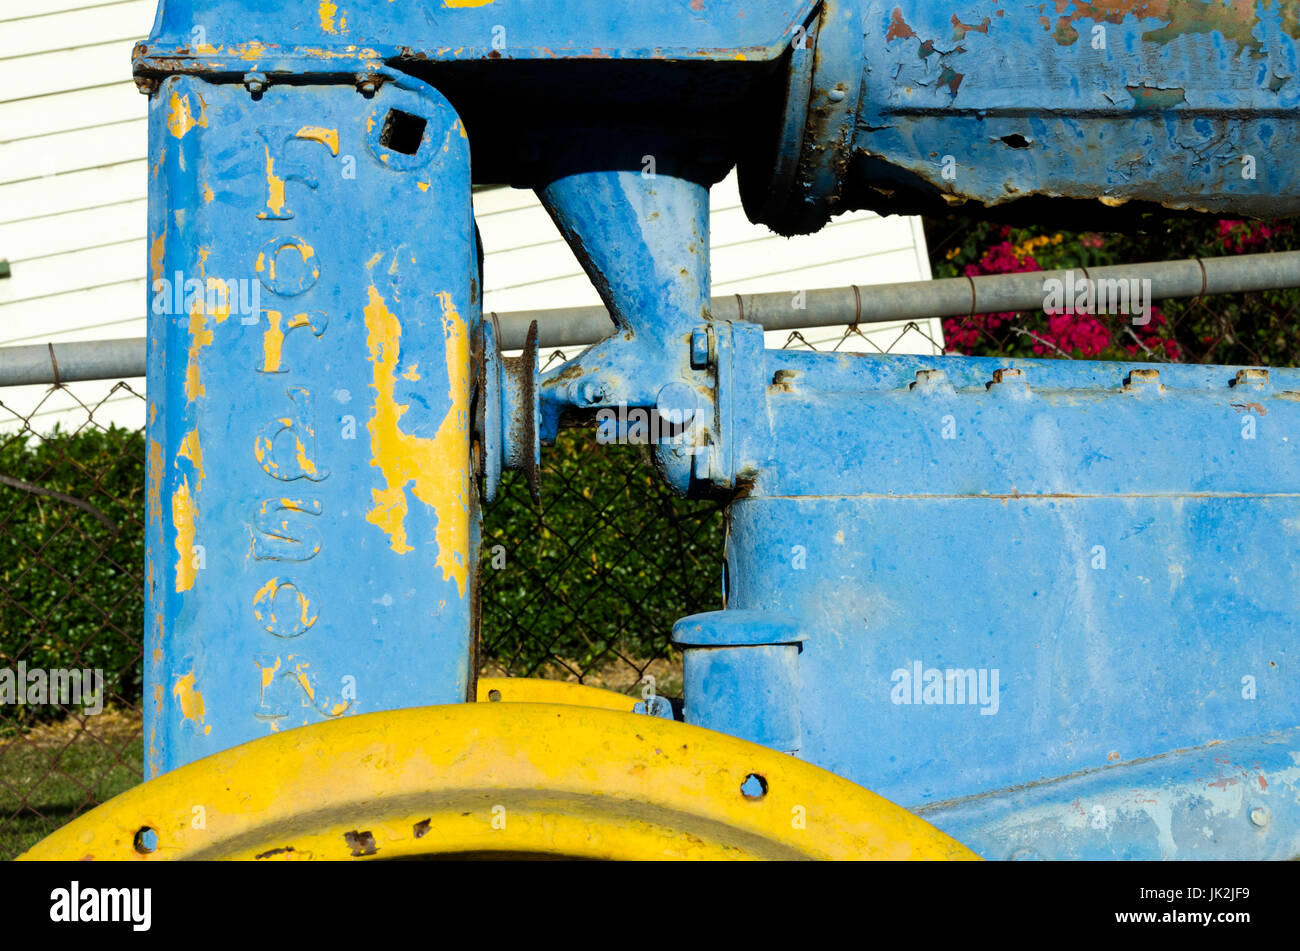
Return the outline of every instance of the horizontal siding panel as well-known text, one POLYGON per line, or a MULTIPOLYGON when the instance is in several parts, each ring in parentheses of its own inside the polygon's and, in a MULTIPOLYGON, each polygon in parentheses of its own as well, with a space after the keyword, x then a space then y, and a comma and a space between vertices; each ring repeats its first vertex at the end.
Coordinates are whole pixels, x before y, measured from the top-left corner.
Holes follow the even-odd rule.
POLYGON ((561 242, 549 242, 517 250, 497 251, 488 255, 484 266, 484 282, 485 292, 529 286, 537 286, 551 280, 580 276, 585 278, 585 274, 567 245, 561 242))
POLYGON ((139 242, 140 260, 144 260, 144 243, 147 231, 147 199, 140 198, 133 201, 0 225, 0 254, 8 254, 11 265, 46 256, 132 240, 139 242))
POLYGON ((143 158, 147 153, 147 120, 142 117, 108 125, 38 137, 0 145, 0 185, 59 174, 114 165, 143 158))
MULTIPOLYGON (((0 0, 0 22, 46 16, 52 13, 76 10, 96 10, 103 7, 120 5, 134 0, 39 0, 39 10, 33 10, 32 0, 0 0)), ((148 26, 152 25, 152 20, 148 26)))
MULTIPOLYGON (((0 146, 10 141, 25 139, 131 119, 143 118, 147 115, 148 99, 137 90, 133 83, 126 81, 98 87, 8 102, 0 104, 0 146)), ((139 154, 143 156, 148 145, 142 139, 139 144, 139 154)))
POLYGON ((924 275, 917 274, 914 251, 910 248, 869 255, 861 255, 846 261, 784 267, 779 264, 770 264, 764 273, 747 275, 743 278, 732 281, 713 281, 714 294, 779 292, 831 287, 839 287, 855 284, 861 286, 927 279, 924 275))
POLYGON ((69 322, 79 324, 66 329, 42 333, 6 345, 18 346, 35 344, 81 342, 144 337, 148 332, 147 318, 142 315, 128 319, 82 326, 75 318, 69 322))
POLYGON ((533 190, 501 186, 479 188, 473 192, 473 204, 476 217, 484 217, 520 209, 540 207, 533 190))
POLYGON ((0 103, 106 84, 131 79, 132 40, 120 40, 71 50, 37 54, 5 62, 0 89, 0 103))
POLYGON ((50 51, 74 48, 116 40, 137 41, 148 34, 152 26, 156 4, 153 0, 137 0, 109 5, 54 12, 38 0, 38 4, 27 7, 31 12, 44 14, 13 21, 0 28, 0 59, 13 58, 50 51))
POLYGON ((598 305, 602 302, 584 273, 573 277, 551 280, 528 286, 490 290, 484 296, 484 310, 502 312, 565 307, 598 305))
POLYGON ((145 246, 139 242, 66 253, 14 265, 10 279, 0 281, 0 303, 16 302, 51 295, 61 295, 73 291, 104 286, 142 278, 145 266, 145 246))
POLYGON ((0 305, 0 345, 40 342, 84 328, 93 328, 94 332, 82 339, 108 339, 143 335, 140 329, 124 329, 133 321, 141 321, 149 305, 149 299, 145 279, 141 277, 122 284, 14 303, 0 305))
POLYGON ((109 167, 75 172, 0 186, 0 223, 4 223, 110 204, 145 197, 147 193, 147 161, 142 158, 109 167))
POLYGON ((496 253, 532 246, 541 242, 564 243, 561 235, 547 212, 535 199, 531 204, 518 208, 499 210, 485 214, 476 213, 476 219, 485 250, 496 253))
POLYGON ((841 285, 875 283, 890 279, 890 272, 872 259, 894 258, 894 267, 901 252, 907 273, 914 276, 915 267, 910 248, 875 252, 869 226, 844 229, 845 241, 771 243, 757 242, 718 249, 714 252, 713 284, 729 293, 751 289, 749 282, 768 282, 772 277, 786 280, 784 287, 793 290, 803 285, 789 283, 791 274, 815 270, 841 285))

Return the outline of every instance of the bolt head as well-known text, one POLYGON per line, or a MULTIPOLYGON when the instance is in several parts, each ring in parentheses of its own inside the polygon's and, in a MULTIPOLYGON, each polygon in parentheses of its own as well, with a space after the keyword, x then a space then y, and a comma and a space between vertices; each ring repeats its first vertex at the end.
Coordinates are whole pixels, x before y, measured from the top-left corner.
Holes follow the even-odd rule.
POLYGON ((597 381, 587 381, 582 386, 580 392, 581 400, 585 403, 591 405, 604 401, 606 399, 607 393, 604 384, 597 381))
POLYGON ((1268 808, 1264 806, 1257 806, 1251 810, 1249 815, 1252 823, 1256 826, 1261 828, 1266 827, 1270 820, 1270 812, 1268 808))

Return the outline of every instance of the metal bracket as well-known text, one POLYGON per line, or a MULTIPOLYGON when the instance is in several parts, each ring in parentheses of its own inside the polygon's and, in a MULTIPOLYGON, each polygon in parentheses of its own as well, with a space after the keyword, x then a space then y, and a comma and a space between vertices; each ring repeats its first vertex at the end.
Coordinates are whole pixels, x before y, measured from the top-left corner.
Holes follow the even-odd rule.
POLYGON ((503 356, 498 343, 500 332, 495 314, 489 314, 482 322, 482 358, 479 362, 477 386, 479 395, 475 415, 475 426, 481 450, 479 464, 482 494, 485 503, 490 504, 497 498, 503 469, 523 470, 534 502, 540 501, 540 407, 538 386, 538 329, 535 321, 530 324, 521 356, 507 358, 503 356))

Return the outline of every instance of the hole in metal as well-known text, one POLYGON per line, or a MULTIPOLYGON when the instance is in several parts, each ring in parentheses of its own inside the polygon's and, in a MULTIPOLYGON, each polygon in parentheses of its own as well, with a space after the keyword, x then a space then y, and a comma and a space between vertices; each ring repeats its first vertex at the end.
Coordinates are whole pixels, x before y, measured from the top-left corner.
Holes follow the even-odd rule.
POLYGON ((158 836, 156 830, 148 826, 144 826, 139 829, 135 835, 133 844, 136 851, 142 854, 149 854, 155 852, 158 846, 158 836))
POLYGON ((390 109, 386 116, 380 139, 381 145, 393 151, 408 155, 415 155, 420 147, 427 123, 427 119, 396 109, 390 109))

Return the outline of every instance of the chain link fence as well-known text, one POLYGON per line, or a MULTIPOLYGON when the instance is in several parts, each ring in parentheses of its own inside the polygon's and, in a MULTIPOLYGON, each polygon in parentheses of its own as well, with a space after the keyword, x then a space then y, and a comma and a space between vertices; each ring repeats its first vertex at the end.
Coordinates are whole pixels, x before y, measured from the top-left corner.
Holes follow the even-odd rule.
MULTIPOLYGON (((44 704, 0 702, 0 859, 12 858, 80 813, 142 781, 141 723, 145 459, 143 431, 104 421, 136 402, 143 419, 143 393, 128 383, 51 385, 21 405, 0 392, 0 673, 39 670, 102 671, 102 681, 77 697, 59 696, 44 704)), ((480 676, 542 676, 637 694, 649 683, 660 697, 680 697, 681 661, 669 642, 673 622, 683 615, 721 608, 722 503, 680 499, 656 477, 647 447, 597 444, 594 429, 563 429, 555 445, 544 450, 540 505, 533 503, 521 473, 506 473, 499 500, 485 514, 482 538, 480 676)), ((838 336, 794 331, 768 342, 791 349, 874 352, 942 346, 923 321, 884 329, 847 327, 838 336)), ((1056 346, 1046 356, 1070 356, 1056 346)), ((547 365, 565 359, 556 351, 547 365)))
POLYGON ((144 572, 144 439, 141 430, 123 430, 103 421, 109 410, 120 411, 123 402, 143 404, 143 394, 123 381, 111 387, 51 387, 20 404, 0 390, 0 859, 14 856, 83 811, 140 782, 142 766, 140 715, 144 572))

